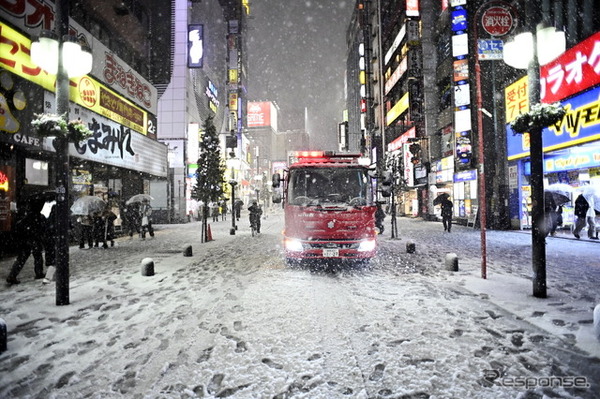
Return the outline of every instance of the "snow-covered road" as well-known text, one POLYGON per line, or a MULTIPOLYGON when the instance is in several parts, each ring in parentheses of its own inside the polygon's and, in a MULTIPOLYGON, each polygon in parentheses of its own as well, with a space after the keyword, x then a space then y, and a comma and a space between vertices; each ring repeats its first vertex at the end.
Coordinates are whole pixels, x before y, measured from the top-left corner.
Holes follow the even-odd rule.
MULTIPOLYGON (((71 249, 71 305, 58 307, 54 305, 54 284, 43 286, 32 280, 29 262, 21 275, 22 284, 0 290, 0 316, 8 324, 8 350, 0 355, 0 397, 5 398, 277 398, 486 398, 599 397, 598 376, 600 361, 575 346, 576 340, 554 329, 544 329, 544 319, 558 320, 550 310, 572 306, 562 313, 579 316, 580 323, 563 320, 562 328, 574 334, 591 327, 585 307, 600 302, 598 290, 600 245, 565 240, 560 245, 549 242, 549 293, 564 297, 531 304, 526 234, 490 231, 490 278, 484 282, 477 280, 479 232, 457 226, 451 235, 442 233, 438 224, 400 218, 401 241, 380 237, 380 255, 369 268, 326 273, 285 267, 280 248, 281 214, 276 212, 263 221, 263 235, 252 237, 244 221, 235 236, 229 235, 230 220, 210 224, 215 241, 200 244, 199 224, 159 226, 154 240, 119 239, 115 248, 92 250, 71 249), (582 255, 579 264, 591 271, 584 276, 572 270, 556 270, 555 263, 573 253, 563 245, 577 245, 582 255), (444 270, 443 257, 448 251, 459 254, 461 271, 455 274, 444 270), (512 303, 501 307, 503 287, 513 283, 525 289, 520 302, 513 285, 512 303), (155 260, 156 276, 142 277, 139 262, 147 256, 155 260), (417 253, 407 255, 404 245, 409 238, 415 242, 417 253), (184 245, 193 245, 193 257, 183 257, 184 245), (562 389, 560 385, 582 385, 582 389, 562 389), (496 237, 507 244, 502 248, 495 244, 496 237), (542 387, 551 381, 555 387, 542 387)), ((10 262, 2 261, 4 274, 10 262)))

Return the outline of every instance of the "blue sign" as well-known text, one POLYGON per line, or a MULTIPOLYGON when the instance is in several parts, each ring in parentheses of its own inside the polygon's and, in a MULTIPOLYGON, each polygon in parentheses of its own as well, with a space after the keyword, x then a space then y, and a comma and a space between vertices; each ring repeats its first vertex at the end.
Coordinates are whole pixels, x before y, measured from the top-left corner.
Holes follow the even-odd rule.
MULTIPOLYGON (((567 111, 565 117, 555 125, 548 128, 544 128, 542 132, 543 144, 543 151, 546 152, 577 145, 588 142, 600 140, 600 114, 598 110, 600 106, 600 86, 563 101, 562 104, 567 111)), ((506 126, 507 136, 507 158, 511 160, 527 157, 529 156, 529 141, 527 135, 519 134, 515 134, 508 123, 506 126)))
POLYGON ((467 13, 465 9, 457 9, 451 12, 451 23, 452 31, 456 32, 461 31, 465 31, 467 28, 467 13))
POLYGON ((454 176, 454 182, 460 182, 476 180, 477 178, 477 171, 473 169, 469 170, 467 170, 455 173, 454 176))
POLYGON ((503 60, 503 41, 495 39, 478 39, 478 54, 479 60, 503 60))

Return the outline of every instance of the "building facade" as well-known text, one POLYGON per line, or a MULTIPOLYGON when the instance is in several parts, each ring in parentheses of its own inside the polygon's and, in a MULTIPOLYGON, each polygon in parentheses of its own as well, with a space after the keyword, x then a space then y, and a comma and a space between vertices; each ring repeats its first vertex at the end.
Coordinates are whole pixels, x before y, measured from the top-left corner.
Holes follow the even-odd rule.
MULTIPOLYGON (((527 220, 531 204, 528 194, 528 151, 526 138, 514 135, 508 124, 519 113, 528 111, 526 74, 504 64, 502 47, 507 40, 527 28, 532 15, 525 15, 526 1, 429 0, 393 0, 359 1, 348 29, 348 131, 363 131, 366 153, 381 168, 392 172, 395 178, 395 202, 397 213, 434 219, 439 217, 439 209, 432 203, 439 194, 447 193, 454 202, 454 218, 461 223, 477 222, 481 205, 485 201, 487 227, 497 229, 531 227, 527 220), (361 61, 360 42, 368 37, 372 39, 366 62, 361 61), (366 74, 370 82, 361 93, 363 65, 371 65, 366 74), (362 13, 369 22, 370 35, 361 34, 362 13)), ((567 86, 579 89, 560 96, 542 97, 542 102, 559 101, 569 109, 589 109, 597 85, 594 48, 600 23, 599 12, 588 0, 551 1, 541 0, 535 3, 537 21, 564 31, 567 38, 567 52, 548 67, 542 67, 541 88, 546 91, 567 86), (588 61, 585 67, 577 67, 576 54, 583 54, 588 61), (583 11, 584 18, 577 19, 575 9, 583 11), (587 97, 575 99, 574 95, 585 93, 587 97), (586 84, 571 83, 582 79, 586 84)), ((566 182, 576 188, 593 182, 598 173, 594 144, 598 131, 595 124, 586 119, 585 129, 579 129, 578 113, 569 113, 563 123, 545 131, 545 183, 566 182), (587 154, 577 159, 576 152, 587 154)), ((356 139, 349 147, 361 148, 356 139)), ((566 206, 567 216, 573 211, 566 206)))
MULTIPOLYGON (((164 33, 170 31, 170 23, 165 23, 152 34, 148 33, 158 15, 170 22, 170 6, 159 1, 142 2, 131 1, 121 7, 121 2, 103 2, 100 9, 92 1, 70 1, 69 32, 78 42, 90 48, 93 56, 93 67, 88 75, 70 79, 69 119, 80 119, 94 134, 90 139, 69 145, 70 201, 87 194, 102 196, 119 216, 122 203, 136 193, 150 193, 153 182, 165 182, 167 177, 167 148, 156 140, 157 130, 158 85, 169 79, 170 69, 149 67, 158 63, 157 53, 169 65, 170 55, 164 33)), ((0 27, 3 39, 0 44, 2 56, 0 64, 2 117, 0 121, 0 237, 3 249, 10 238, 17 210, 29 195, 55 191, 56 171, 56 155, 51 138, 36 136, 31 124, 38 114, 55 112, 55 75, 43 70, 31 60, 31 44, 43 30, 53 30, 56 19, 54 3, 17 1, 0 4, 0 27)), ((153 192, 159 202, 166 204, 166 192, 153 192)))
MULTIPOLYGON (((234 150, 236 157, 241 160, 239 152, 243 146, 242 133, 245 123, 246 61, 244 38, 245 20, 249 10, 247 2, 222 0, 200 1, 174 0, 174 16, 173 45, 174 57, 172 78, 159 101, 158 139, 169 147, 170 201, 173 221, 180 222, 188 220, 190 215, 198 216, 198 203, 190 195, 196 183, 197 161, 199 157, 199 143, 206 120, 210 117, 220 135, 223 158, 227 160, 231 151, 226 149, 226 137, 233 132, 236 137, 237 145, 234 150)), ((227 181, 239 178, 239 174, 227 175, 227 181)), ((227 196, 230 188, 223 185, 227 196)))

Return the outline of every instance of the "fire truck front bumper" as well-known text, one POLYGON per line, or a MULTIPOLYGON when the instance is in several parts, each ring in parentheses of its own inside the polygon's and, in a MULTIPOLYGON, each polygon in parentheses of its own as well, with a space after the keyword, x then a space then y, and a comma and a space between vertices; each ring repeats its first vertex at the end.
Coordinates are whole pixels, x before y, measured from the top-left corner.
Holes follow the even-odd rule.
POLYGON ((292 259, 315 259, 324 258, 353 259, 367 259, 375 256, 377 245, 374 237, 357 240, 304 240, 288 237, 284 237, 284 248, 286 257, 292 259))

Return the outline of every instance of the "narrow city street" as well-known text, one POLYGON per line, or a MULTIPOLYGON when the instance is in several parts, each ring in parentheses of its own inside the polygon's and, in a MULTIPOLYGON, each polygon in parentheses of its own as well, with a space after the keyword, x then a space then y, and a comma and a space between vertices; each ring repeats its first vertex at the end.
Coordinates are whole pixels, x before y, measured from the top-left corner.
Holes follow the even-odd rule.
MULTIPOLYGON (((115 248, 83 250, 71 248, 71 305, 56 307, 54 283, 43 285, 34 278, 30 259, 22 272, 20 285, 0 288, 0 316, 8 325, 8 350, 0 355, 0 398, 13 398, 379 398, 597 398, 600 391, 600 343, 592 340, 592 310, 600 301, 599 245, 593 242, 548 238, 548 299, 536 299, 531 296, 530 236, 522 232, 488 231, 488 280, 478 278, 481 262, 479 230, 455 225, 451 233, 444 233, 441 224, 414 219, 398 218, 399 239, 390 239, 388 230, 379 239, 379 255, 369 267, 327 271, 285 267, 280 245, 282 212, 272 210, 263 221, 262 235, 252 237, 244 213, 236 235, 230 235, 231 220, 210 223, 214 242, 200 243, 200 224, 159 225, 154 239, 118 238, 115 248), (444 260, 446 253, 457 253, 460 267, 458 272, 445 271, 444 260), (154 260, 156 275, 144 278, 140 271, 143 258, 154 260), (182 256, 185 245, 192 245, 193 256, 182 256), (406 253, 407 242, 415 243, 415 253, 406 253)), ((3 280, 12 261, 6 258, 0 263, 3 280)))

